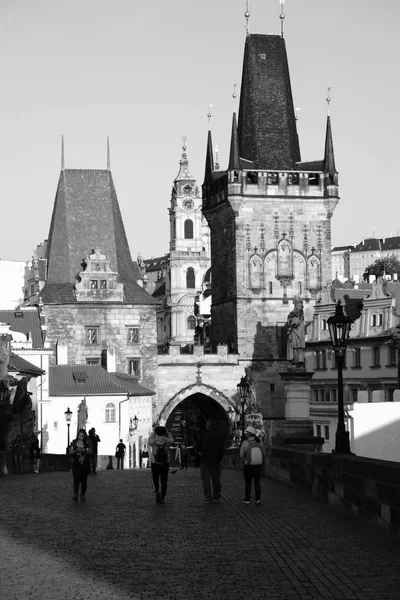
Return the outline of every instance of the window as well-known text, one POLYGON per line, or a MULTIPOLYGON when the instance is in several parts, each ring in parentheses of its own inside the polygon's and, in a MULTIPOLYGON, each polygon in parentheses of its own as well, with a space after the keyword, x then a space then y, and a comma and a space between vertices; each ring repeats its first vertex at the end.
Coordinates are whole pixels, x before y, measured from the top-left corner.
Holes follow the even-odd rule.
POLYGON ((337 401, 337 389, 333 388, 331 388, 330 391, 330 402, 336 403, 337 401))
POLYGON ((321 437, 321 425, 317 425, 316 428, 316 433, 317 437, 321 437))
POLYGON ((325 319, 321 319, 321 331, 326 331, 327 329, 327 320, 325 319))
POLYGON ((247 183, 250 184, 257 184, 258 179, 258 175, 257 172, 249 171, 246 175, 247 183))
POLYGON ((385 401, 392 402, 393 402, 395 388, 388 388, 387 391, 387 400, 385 401))
POLYGON ((388 349, 388 365, 391 366, 396 366, 397 364, 397 351, 395 346, 389 346, 388 349))
POLYGON ((272 294, 273 292, 273 283, 274 282, 270 281, 268 283, 269 294, 272 294))
POLYGON ((105 407, 105 421, 106 423, 115 422, 116 418, 116 412, 115 405, 112 403, 107 403, 105 407))
POLYGON ((35 294, 35 285, 32 283, 30 287, 30 294, 33 295, 35 294))
POLYGON ((277 185, 279 180, 278 175, 278 173, 268 173, 267 176, 267 184, 270 185, 277 185))
POLYGON ((358 368, 362 367, 361 366, 361 348, 355 348, 354 351, 354 358, 353 367, 358 368))
POLYGON ((275 391, 275 385, 274 383, 270 383, 270 391, 271 393, 275 391))
POLYGON ((192 330, 194 330, 196 326, 196 318, 193 316, 189 316, 187 320, 187 329, 192 330))
POLYGON ((127 343, 131 344, 135 344, 139 343, 139 328, 137 327, 128 327, 127 330, 127 343))
POLYGON ((193 239, 193 222, 191 219, 187 219, 184 223, 184 235, 185 239, 193 239))
POLYGON ((128 359, 128 373, 133 376, 139 379, 140 377, 140 359, 128 359))
POLYGON ((329 427, 330 426, 326 425, 324 427, 324 434, 325 440, 329 440, 330 438, 329 431, 329 427))
POLYGON ((53 430, 56 431, 58 430, 58 422, 56 421, 57 422, 53 422, 53 430))
POLYGON ((372 327, 382 326, 383 320, 383 315, 381 314, 372 314, 371 316, 370 323, 372 327))
POLYGON ((354 403, 358 401, 358 388, 351 388, 351 402, 354 403))
POLYGON ((186 275, 186 287, 189 289, 194 289, 195 287, 195 273, 193 268, 191 267, 190 266, 187 270, 186 275))
POLYGON ((105 280, 101 280, 100 283, 100 289, 107 289, 107 281, 105 280))
POLYGON ((372 348, 373 354, 373 362, 372 366, 375 367, 380 367, 380 347, 378 346, 376 346, 372 348))
POLYGON ((89 345, 94 345, 98 344, 98 340, 99 328, 97 327, 93 327, 89 326, 91 327, 86 327, 86 344, 89 345))
POLYGON ((98 280, 91 280, 91 289, 97 290, 98 288, 98 280))
POLYGON ((298 294, 302 294, 302 282, 298 282, 298 294))
POLYGON ((100 359, 98 358, 86 358, 86 364, 89 365, 99 365, 100 363, 100 359))
POLYGON ((316 351, 316 369, 318 370, 327 368, 326 355, 326 350, 322 350, 320 351, 316 351))

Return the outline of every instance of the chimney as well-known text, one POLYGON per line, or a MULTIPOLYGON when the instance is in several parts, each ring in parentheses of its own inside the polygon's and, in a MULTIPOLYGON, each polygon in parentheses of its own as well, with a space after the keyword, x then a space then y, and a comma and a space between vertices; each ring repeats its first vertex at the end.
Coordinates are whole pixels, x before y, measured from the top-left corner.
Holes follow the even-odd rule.
POLYGON ((107 371, 110 372, 115 373, 116 371, 116 351, 115 346, 111 345, 107 347, 107 371))
POLYGON ((56 364, 59 365, 67 365, 68 363, 68 352, 67 341, 63 339, 59 339, 57 340, 56 349, 56 364))

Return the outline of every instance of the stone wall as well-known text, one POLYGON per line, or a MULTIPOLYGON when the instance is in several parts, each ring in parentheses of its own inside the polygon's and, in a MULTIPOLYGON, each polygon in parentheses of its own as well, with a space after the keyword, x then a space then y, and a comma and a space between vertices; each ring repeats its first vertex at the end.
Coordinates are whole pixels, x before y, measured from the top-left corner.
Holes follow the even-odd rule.
POLYGON ((272 454, 266 466, 266 474, 271 478, 292 486, 320 500, 365 518, 394 531, 400 532, 400 463, 371 459, 361 457, 320 453, 274 446, 272 450, 272 454))

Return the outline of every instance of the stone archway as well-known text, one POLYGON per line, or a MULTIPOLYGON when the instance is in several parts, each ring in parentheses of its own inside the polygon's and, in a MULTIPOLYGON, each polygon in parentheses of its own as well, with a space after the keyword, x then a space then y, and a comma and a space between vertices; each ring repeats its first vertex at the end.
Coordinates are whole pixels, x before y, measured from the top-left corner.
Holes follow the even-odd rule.
POLYGON ((197 383, 184 388, 176 393, 166 404, 160 413, 157 421, 162 421, 166 422, 168 418, 176 407, 187 398, 196 394, 201 394, 208 397, 216 402, 227 412, 230 406, 235 409, 235 405, 222 393, 214 387, 201 383, 197 383))

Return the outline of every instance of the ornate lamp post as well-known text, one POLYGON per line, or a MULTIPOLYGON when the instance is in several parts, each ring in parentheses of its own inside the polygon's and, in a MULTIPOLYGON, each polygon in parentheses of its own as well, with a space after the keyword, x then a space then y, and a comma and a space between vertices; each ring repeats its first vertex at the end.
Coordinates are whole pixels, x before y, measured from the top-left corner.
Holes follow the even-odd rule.
POLYGON ((242 432, 241 439, 242 443, 245 439, 245 407, 247 403, 247 399, 249 392, 249 386, 247 381, 245 377, 241 377, 240 383, 237 386, 238 394, 240 399, 241 407, 241 428, 242 432))
POLYGON ((132 435, 137 429, 139 420, 135 414, 135 417, 130 419, 129 433, 132 435))
POLYGON ((70 444, 70 425, 72 417, 73 412, 69 410, 71 409, 68 407, 64 414, 66 419, 68 431, 67 436, 67 452, 70 444))
POLYGON ((343 390, 343 364, 349 337, 351 326, 353 321, 343 313, 343 308, 339 299, 335 309, 335 314, 327 319, 332 345, 335 352, 338 372, 338 422, 336 434, 335 453, 351 453, 350 449, 349 432, 345 430, 344 415, 343 390))

